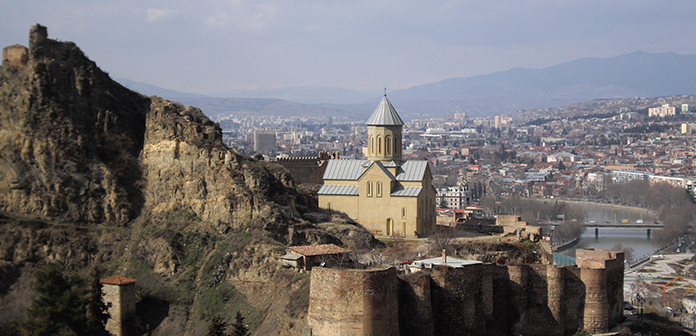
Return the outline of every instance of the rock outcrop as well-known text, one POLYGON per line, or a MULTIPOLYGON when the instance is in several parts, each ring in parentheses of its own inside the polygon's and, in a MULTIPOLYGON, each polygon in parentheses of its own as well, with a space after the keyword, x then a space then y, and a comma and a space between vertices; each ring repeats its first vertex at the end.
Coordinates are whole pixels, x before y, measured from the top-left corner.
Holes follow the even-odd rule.
MULTIPOLYGON (((317 215, 307 194, 298 195, 289 172, 280 165, 259 162, 223 145, 221 128, 196 108, 133 92, 113 81, 73 43, 48 39, 47 28, 37 25, 31 28, 28 48, 17 46, 5 47, 0 75, 0 281, 0 306, 12 307, 12 318, 20 318, 30 299, 31 270, 48 262, 58 262, 71 270, 102 263, 114 273, 138 278, 146 302, 160 308, 172 305, 162 318, 145 321, 152 327, 163 325, 154 334, 199 334, 212 306, 241 309, 253 315, 258 332, 297 336, 302 329, 307 306, 308 278, 280 267, 275 258, 284 252, 284 246, 314 243, 332 243, 365 247, 380 244, 366 230, 347 220, 332 223, 332 214, 317 215)), ((0 308, 0 327, 10 320, 0 308)))

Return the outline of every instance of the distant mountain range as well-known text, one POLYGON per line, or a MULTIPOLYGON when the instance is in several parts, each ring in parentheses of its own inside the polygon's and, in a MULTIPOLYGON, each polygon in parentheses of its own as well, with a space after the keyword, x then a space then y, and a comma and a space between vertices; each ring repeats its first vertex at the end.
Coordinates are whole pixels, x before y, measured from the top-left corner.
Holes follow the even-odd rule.
MULTIPOLYGON (((541 69, 518 68, 489 74, 464 78, 451 78, 437 82, 389 92, 389 97, 403 118, 410 119, 424 117, 438 117, 458 112, 464 112, 471 116, 487 116, 512 113, 519 110, 562 106, 569 103, 608 98, 652 97, 696 93, 696 84, 691 75, 696 73, 696 54, 682 55, 674 53, 648 53, 640 51, 611 58, 583 58, 541 69)), ((314 109, 307 108, 307 112, 331 115, 340 111, 356 120, 364 119, 378 103, 382 95, 371 95, 357 91, 325 87, 297 87, 268 90, 241 91, 222 93, 228 97, 233 96, 248 98, 273 98, 314 105, 314 109)), ((166 94, 149 93, 152 86, 142 86, 140 93, 155 94, 174 100, 179 97, 195 98, 191 95, 164 89, 166 94)), ((294 105, 295 110, 303 108, 294 105)))

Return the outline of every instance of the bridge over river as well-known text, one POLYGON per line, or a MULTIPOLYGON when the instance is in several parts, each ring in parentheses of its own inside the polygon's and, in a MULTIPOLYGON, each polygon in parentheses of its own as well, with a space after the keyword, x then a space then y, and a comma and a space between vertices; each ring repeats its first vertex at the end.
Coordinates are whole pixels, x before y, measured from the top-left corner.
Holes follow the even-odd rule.
POLYGON ((663 229, 665 224, 659 223, 620 223, 606 223, 585 223, 586 228, 595 228, 595 238, 599 238, 599 232, 600 228, 609 229, 646 229, 647 237, 650 238, 652 229, 663 229))

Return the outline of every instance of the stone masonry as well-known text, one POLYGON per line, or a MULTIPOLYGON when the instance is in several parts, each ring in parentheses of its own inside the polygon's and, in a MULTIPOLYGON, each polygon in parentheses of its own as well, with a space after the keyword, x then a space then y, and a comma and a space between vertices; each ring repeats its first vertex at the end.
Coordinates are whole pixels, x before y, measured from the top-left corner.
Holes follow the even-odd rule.
POLYGON ((397 275, 396 269, 366 270, 315 269, 312 273, 308 321, 313 336, 330 335, 528 335, 569 335, 580 329, 590 332, 604 332, 621 320, 623 315, 623 252, 596 249, 578 250, 578 266, 566 266, 531 264, 501 266, 493 264, 477 264, 456 268, 445 266, 435 266, 428 272, 397 275))

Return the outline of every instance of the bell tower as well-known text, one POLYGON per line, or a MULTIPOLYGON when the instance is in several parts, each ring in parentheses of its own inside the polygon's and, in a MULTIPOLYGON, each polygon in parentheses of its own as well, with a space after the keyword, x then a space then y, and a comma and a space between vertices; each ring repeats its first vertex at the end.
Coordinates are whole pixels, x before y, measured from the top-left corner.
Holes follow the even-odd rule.
POLYGON ((388 99, 385 91, 385 95, 366 123, 368 127, 368 141, 367 156, 370 161, 379 161, 386 163, 393 161, 398 164, 402 159, 402 127, 404 123, 391 103, 388 99))

